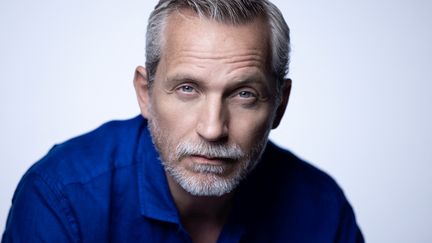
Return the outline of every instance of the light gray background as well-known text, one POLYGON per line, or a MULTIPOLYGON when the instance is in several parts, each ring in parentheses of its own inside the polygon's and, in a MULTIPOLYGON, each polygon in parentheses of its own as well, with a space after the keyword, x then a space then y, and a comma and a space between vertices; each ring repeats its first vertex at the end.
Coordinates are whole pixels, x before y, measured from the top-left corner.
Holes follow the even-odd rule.
MULTIPOLYGON (((272 139, 335 177, 342 187, 353 205, 360 225, 368 242, 432 242, 432 180, 431 176, 432 148, 431 110, 432 98, 432 1, 423 0, 379 0, 345 1, 339 0, 317 1, 298 0, 284 1, 274 1, 281 8, 292 31, 292 63, 290 76, 293 80, 293 91, 286 115, 280 127, 271 134, 272 139)), ((43 156, 52 145, 92 129, 108 120, 129 118, 139 113, 132 84, 134 66, 144 64, 144 42, 146 19, 156 1, 112 1, 0 0, 0 194, 0 231, 3 231, 13 192, 20 178, 30 165, 43 156)))

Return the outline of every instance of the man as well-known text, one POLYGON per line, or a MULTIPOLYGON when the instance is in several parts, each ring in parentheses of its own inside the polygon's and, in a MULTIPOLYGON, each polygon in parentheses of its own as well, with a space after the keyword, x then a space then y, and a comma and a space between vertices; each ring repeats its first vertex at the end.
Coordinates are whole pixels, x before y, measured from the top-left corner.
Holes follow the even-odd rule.
POLYGON ((92 132, 56 146, 26 173, 16 190, 2 242, 330 242, 364 242, 352 210, 337 184, 327 175, 267 141, 270 129, 277 127, 283 115, 290 94, 291 81, 286 77, 289 59, 289 30, 279 10, 272 4, 264 0, 161 0, 150 17, 147 33, 146 67, 137 67, 134 83, 142 116, 126 121, 109 122, 92 132))

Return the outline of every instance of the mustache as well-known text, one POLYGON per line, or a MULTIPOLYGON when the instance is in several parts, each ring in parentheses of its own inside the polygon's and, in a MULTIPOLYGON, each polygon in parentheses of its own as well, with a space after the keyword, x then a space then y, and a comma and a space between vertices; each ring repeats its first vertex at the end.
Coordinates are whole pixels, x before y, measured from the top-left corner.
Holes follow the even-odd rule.
POLYGON ((244 157, 245 153, 239 146, 235 144, 231 145, 227 144, 214 144, 208 143, 203 141, 197 142, 186 141, 178 144, 175 150, 176 154, 178 158, 176 159, 181 159, 187 156, 196 155, 202 156, 210 158, 220 158, 234 160, 238 160, 244 157))

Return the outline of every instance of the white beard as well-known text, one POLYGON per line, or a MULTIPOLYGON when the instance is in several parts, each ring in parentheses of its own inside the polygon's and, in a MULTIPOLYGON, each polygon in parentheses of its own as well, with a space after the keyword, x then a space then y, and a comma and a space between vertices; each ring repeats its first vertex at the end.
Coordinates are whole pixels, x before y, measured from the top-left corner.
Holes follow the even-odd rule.
POLYGON ((234 190, 240 182, 255 166, 261 157, 268 139, 269 129, 258 144, 246 153, 238 145, 234 145, 217 143, 210 143, 202 140, 197 142, 187 141, 178 141, 178 145, 169 139, 169 134, 158 127, 157 116, 152 114, 153 119, 149 119, 148 126, 153 142, 161 157, 160 158, 167 174, 171 176, 175 182, 181 186, 184 190, 195 196, 221 196, 234 190), (203 155, 210 157, 226 158, 233 161, 231 163, 218 165, 210 164, 201 164, 193 163, 187 168, 179 165, 180 161, 190 155, 197 155, 195 154, 203 155))

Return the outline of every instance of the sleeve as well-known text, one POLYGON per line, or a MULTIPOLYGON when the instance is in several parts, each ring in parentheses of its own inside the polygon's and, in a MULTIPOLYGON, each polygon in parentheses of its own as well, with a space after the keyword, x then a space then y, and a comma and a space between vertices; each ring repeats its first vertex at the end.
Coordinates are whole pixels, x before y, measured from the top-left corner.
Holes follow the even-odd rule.
POLYGON ((340 243, 363 243, 365 242, 361 231, 358 225, 357 224, 353 210, 348 201, 345 198, 341 211, 339 225, 338 229, 337 238, 335 242, 340 243))
POLYGON ((23 177, 16 190, 14 195, 6 224, 5 230, 2 239, 1 243, 22 242, 78 242, 76 222, 73 217, 71 208, 68 205, 68 200, 61 194, 60 186, 56 187, 54 183, 47 183, 47 180, 35 173, 28 173, 23 177))

